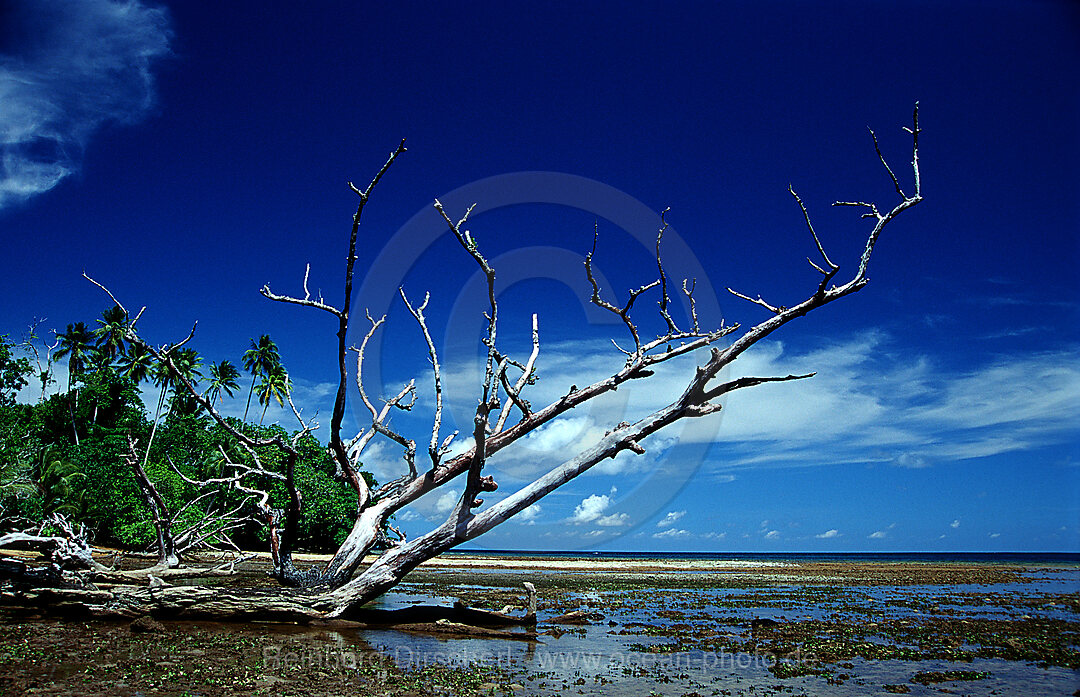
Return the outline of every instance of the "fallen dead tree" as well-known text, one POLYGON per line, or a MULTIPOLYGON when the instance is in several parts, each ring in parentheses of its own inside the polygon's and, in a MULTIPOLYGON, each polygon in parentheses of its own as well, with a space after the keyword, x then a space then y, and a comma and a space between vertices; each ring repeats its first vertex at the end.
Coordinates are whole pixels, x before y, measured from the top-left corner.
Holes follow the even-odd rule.
POLYGON ((863 252, 853 272, 841 279, 839 266, 829 257, 801 198, 791 189, 818 258, 808 260, 817 278, 804 298, 779 304, 731 290, 732 294, 769 311, 769 318, 744 330, 739 324, 700 327, 691 282, 684 281, 681 288, 690 317, 681 323, 672 316, 673 299, 660 251, 667 222, 658 229, 656 249, 657 278, 630 292, 624 303, 606 299, 592 270, 595 246, 585 259, 594 305, 618 318, 628 335, 623 347, 615 343, 626 359, 621 369, 585 387, 572 386, 557 400, 538 408, 525 397, 534 380, 540 346, 537 316, 532 319, 532 351, 527 357, 513 358, 500 351, 497 330, 500 321, 495 271, 467 226, 471 208, 455 219, 436 200, 435 207, 470 262, 476 264, 486 282, 484 345, 487 351, 467 450, 450 457, 450 446, 458 434, 442 432, 443 389, 439 356, 424 314, 429 298, 416 304, 401 290, 404 306, 416 321, 432 366, 433 423, 421 444, 390 427, 389 415, 395 410, 412 408, 419 395, 413 380, 377 407, 365 390, 363 376, 365 348, 386 319, 367 317, 369 327, 359 347, 347 347, 358 230, 372 191, 405 150, 403 141, 364 190, 349 184, 359 198, 350 233, 342 304, 336 306, 310 293, 305 272, 302 295, 279 295, 265 286, 261 293, 271 300, 315 309, 334 317, 339 379, 327 447, 341 479, 349 483, 356 495, 355 519, 350 533, 328 564, 299 569, 293 562, 297 523, 303 504, 294 477, 298 439, 316 427, 288 402, 301 427, 296 437, 255 438, 232 424, 175 368, 175 352, 195 334, 174 345, 154 346, 139 336, 136 325, 146 308, 131 315, 108 289, 95 281, 128 316, 127 339, 146 350, 168 368, 195 401, 234 437, 248 457, 243 463, 225 456, 227 474, 211 481, 186 480, 194 484, 229 486, 249 498, 251 514, 268 528, 274 575, 285 587, 263 589, 162 586, 102 590, 45 588, 6 591, 0 598, 11 603, 52 604, 80 614, 121 617, 140 616, 309 621, 333 618, 356 619, 364 604, 386 592, 421 563, 489 531, 594 466, 625 451, 643 454, 645 438, 681 420, 702 418, 719 411, 723 395, 767 383, 808 379, 814 374, 723 379, 721 372, 751 347, 791 321, 865 288, 870 260, 885 227, 922 200, 918 144, 919 130, 917 104, 911 126, 904 129, 911 137, 914 193, 906 194, 873 136, 874 148, 900 199, 889 209, 864 201, 839 201, 834 205, 856 207, 870 223, 863 252), (660 363, 704 349, 709 350, 678 395, 663 407, 632 422, 613 424, 605 436, 510 495, 486 506, 482 494, 499 488, 494 475, 484 469, 491 457, 577 407, 633 381, 649 381, 660 363), (409 541, 402 535, 365 568, 362 561, 383 538, 390 516, 422 496, 462 477, 464 489, 448 518, 432 531, 409 541), (376 488, 369 486, 359 470, 363 451, 378 436, 402 449, 405 465, 402 475, 376 488), (342 436, 342 422, 350 383, 346 357, 354 351, 356 392, 370 415, 370 423, 352 438, 342 436), (645 293, 656 293, 665 331, 653 338, 644 337, 633 317, 635 301, 645 293), (267 490, 254 482, 270 480, 283 483, 290 497, 285 508, 274 508, 267 490), (274 449, 281 467, 271 469, 259 453, 274 449), (723 348, 714 345, 727 336, 735 339, 723 348))

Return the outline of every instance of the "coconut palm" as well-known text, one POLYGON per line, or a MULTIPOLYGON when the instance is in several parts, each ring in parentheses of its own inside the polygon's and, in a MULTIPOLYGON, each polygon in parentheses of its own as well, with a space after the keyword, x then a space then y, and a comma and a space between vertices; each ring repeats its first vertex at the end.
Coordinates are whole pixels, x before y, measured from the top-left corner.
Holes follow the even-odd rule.
POLYGON ((147 464, 151 446, 155 437, 165 399, 170 387, 174 392, 173 402, 170 406, 170 414, 177 398, 182 394, 181 387, 182 383, 179 379, 180 374, 194 387, 197 379, 202 374, 197 370, 201 363, 201 358, 194 349, 182 348, 172 356, 173 370, 163 362, 156 363, 149 371, 149 376, 160 389, 150 436, 145 448, 143 467, 147 464))
POLYGON ((127 346, 128 318, 126 312, 118 306, 114 306, 104 311, 101 318, 97 320, 99 326, 93 333, 102 366, 110 364, 113 360, 124 353, 127 346))
POLYGON ((74 382, 85 370, 94 353, 93 339, 94 335, 83 322, 77 322, 73 324, 68 324, 65 332, 57 334, 58 348, 54 355, 57 360, 66 356, 68 360, 68 388, 69 392, 74 389, 74 402, 68 402, 69 413, 71 418, 75 447, 79 447, 79 438, 75 413, 78 404, 79 392, 74 386, 74 382))
MULTIPOLYGON (((183 383, 185 379, 194 388, 202 375, 199 369, 202 363, 202 359, 194 348, 182 348, 173 355, 172 360, 175 371, 169 378, 168 382, 173 392, 173 402, 189 394, 183 383)), ((170 414, 172 409, 170 406, 170 414)))
POLYGON ((53 355, 57 359, 68 357, 68 390, 72 389, 74 379, 83 373, 92 354, 94 335, 82 321, 67 325, 66 331, 56 335, 59 342, 58 348, 53 355))
POLYGON ((262 378, 257 391, 259 403, 263 405, 262 415, 259 422, 262 426, 268 406, 271 401, 276 401, 282 408, 291 388, 291 381, 284 367, 279 363, 271 368, 262 378))
POLYGON ((120 355, 117 365, 123 375, 132 379, 136 385, 150 378, 154 362, 153 356, 149 348, 142 344, 131 344, 125 352, 120 355))
POLYGON ((244 420, 246 422, 252 394, 254 390, 257 377, 261 375, 267 375, 276 366, 280 366, 280 356, 276 345, 268 334, 263 334, 257 342, 251 339, 251 348, 243 354, 243 367, 252 375, 252 379, 244 415, 244 420))
POLYGON ((220 394, 224 391, 229 397, 233 397, 233 390, 239 389, 238 379, 241 374, 234 364, 227 360, 223 360, 218 363, 211 364, 209 371, 211 380, 207 392, 207 398, 212 406, 220 399, 220 394))

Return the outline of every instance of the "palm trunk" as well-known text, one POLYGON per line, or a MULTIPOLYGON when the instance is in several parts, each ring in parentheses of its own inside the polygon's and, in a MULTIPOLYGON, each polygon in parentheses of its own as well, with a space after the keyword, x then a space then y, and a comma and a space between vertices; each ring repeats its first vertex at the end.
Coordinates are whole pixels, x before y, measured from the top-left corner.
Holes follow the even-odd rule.
MULTIPOLYGON (((77 402, 79 393, 78 389, 74 389, 74 403, 69 402, 69 411, 71 418, 74 438, 76 449, 79 445, 79 438, 77 430, 77 426, 75 412, 77 408, 77 402)), ((71 369, 70 359, 69 361, 68 368, 68 387, 69 393, 72 389, 73 377, 73 372, 71 369)))
POLYGON ((147 465, 150 450, 156 433, 160 418, 160 412, 163 405, 165 395, 167 387, 167 383, 162 385, 161 391, 158 402, 156 406, 154 419, 150 436, 146 446, 143 461, 143 467, 147 465))
POLYGON ((256 379, 256 375, 254 373, 253 375, 245 409, 243 420, 245 424, 248 417, 248 413, 250 406, 251 399, 256 379))

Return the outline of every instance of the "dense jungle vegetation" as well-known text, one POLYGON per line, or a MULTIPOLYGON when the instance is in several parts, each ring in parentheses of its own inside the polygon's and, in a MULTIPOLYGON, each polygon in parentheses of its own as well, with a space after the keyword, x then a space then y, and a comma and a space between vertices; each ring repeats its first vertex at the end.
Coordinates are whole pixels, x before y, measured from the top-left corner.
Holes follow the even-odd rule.
MULTIPOLYGON (((27 529, 42 525, 56 512, 86 528, 94 544, 134 550, 152 547, 156 535, 150 509, 136 479, 133 452, 176 518, 173 531, 234 509, 240 513, 222 519, 221 526, 250 514, 244 503, 245 494, 234 488, 200 488, 184 479, 204 481, 223 476, 225 453, 233 463, 249 461, 251 456, 179 386, 176 377, 124 339, 125 314, 113 306, 91 325, 78 321, 42 340, 33 329, 20 344, 0 335, 0 521, 5 529, 27 529), (154 409, 144 404, 141 387, 158 396, 154 409), (66 358, 67 380, 55 373, 66 358), (35 394, 29 394, 32 386, 45 385, 35 394), (129 437, 137 444, 130 450, 129 437)), ((182 348, 176 364, 211 403, 234 394, 245 399, 252 420, 230 418, 233 427, 256 436, 293 436, 277 425, 263 425, 268 407, 285 408, 290 382, 272 339, 264 334, 243 354, 240 364, 248 376, 229 360, 208 364, 194 349, 182 348)), ((356 503, 349 487, 333 478, 333 464, 324 446, 308 433, 299 438, 295 477, 304 500, 296 547, 306 551, 332 551, 345 539, 356 503)), ((210 544, 265 550, 265 526, 253 520, 207 539, 210 544)), ((275 507, 286 507, 286 489, 279 480, 257 482, 275 507)), ((261 454, 272 468, 274 453, 261 454)))

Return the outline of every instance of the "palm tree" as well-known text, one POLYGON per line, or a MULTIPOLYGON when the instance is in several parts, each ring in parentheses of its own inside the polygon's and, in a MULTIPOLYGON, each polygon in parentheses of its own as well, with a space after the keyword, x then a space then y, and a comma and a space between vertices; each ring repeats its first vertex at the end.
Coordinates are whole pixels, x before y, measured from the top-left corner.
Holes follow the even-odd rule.
MULTIPOLYGON (((72 391, 74 381, 83 373, 92 354, 93 348, 93 334, 82 321, 72 324, 68 324, 65 332, 57 334, 58 344, 58 349, 54 355, 57 360, 66 356, 68 360, 68 391, 72 391)), ((68 402, 73 431, 75 447, 79 447, 79 439, 75 413, 78 401, 79 391, 75 388, 73 402, 68 402)))
MULTIPOLYGON (((173 357, 172 362, 176 372, 168 377, 168 383, 173 389, 173 404, 178 399, 188 394, 187 389, 180 380, 181 376, 195 388, 198 378, 202 377, 199 367, 203 361, 195 349, 187 348, 181 348, 173 357)), ((172 405, 170 405, 170 414, 172 411, 172 405)))
POLYGON ((124 353, 126 346, 128 326, 128 320, 127 313, 117 305, 102 312, 102 318, 97 320, 99 326, 93 333, 97 341, 96 343, 102 365, 108 365, 116 358, 124 353))
POLYGON ((131 344, 125 352, 121 354, 118 360, 118 366, 124 375, 132 379, 137 385, 150 377, 153 366, 153 356, 149 348, 142 344, 131 344))
POLYGON ((284 367, 279 362, 269 370, 264 376, 258 387, 258 402, 264 406, 259 426, 262 426, 266 411, 271 401, 275 400, 282 408, 291 388, 291 381, 284 367))
POLYGON ((177 398, 180 394, 180 374, 194 386, 197 377, 202 377, 198 369, 201 359, 194 349, 183 348, 179 350, 172 357, 172 364, 176 370, 171 370, 164 362, 155 363, 149 371, 149 375, 160 389, 150 436, 145 447, 143 466, 147 465, 150 451, 160 419, 160 415, 168 392, 171 387, 174 391, 174 400, 170 407, 170 414, 177 398))
POLYGON ((211 365, 209 370, 211 381, 208 388, 207 397, 212 406, 220 399, 220 395, 223 390, 229 397, 233 397, 233 390, 239 389, 238 379, 241 374, 234 364, 227 360, 223 360, 218 363, 211 365))
POLYGON ((257 342, 251 339, 251 348, 243 354, 243 367, 253 375, 243 419, 246 422, 252 394, 255 387, 256 378, 260 375, 267 375, 276 366, 280 366, 280 356, 276 345, 268 334, 263 334, 257 342))
POLYGON ((93 334, 82 321, 72 324, 68 324, 65 332, 56 334, 60 344, 53 356, 57 359, 68 357, 68 389, 71 390, 75 379, 85 370, 87 362, 91 355, 93 344, 93 334))

